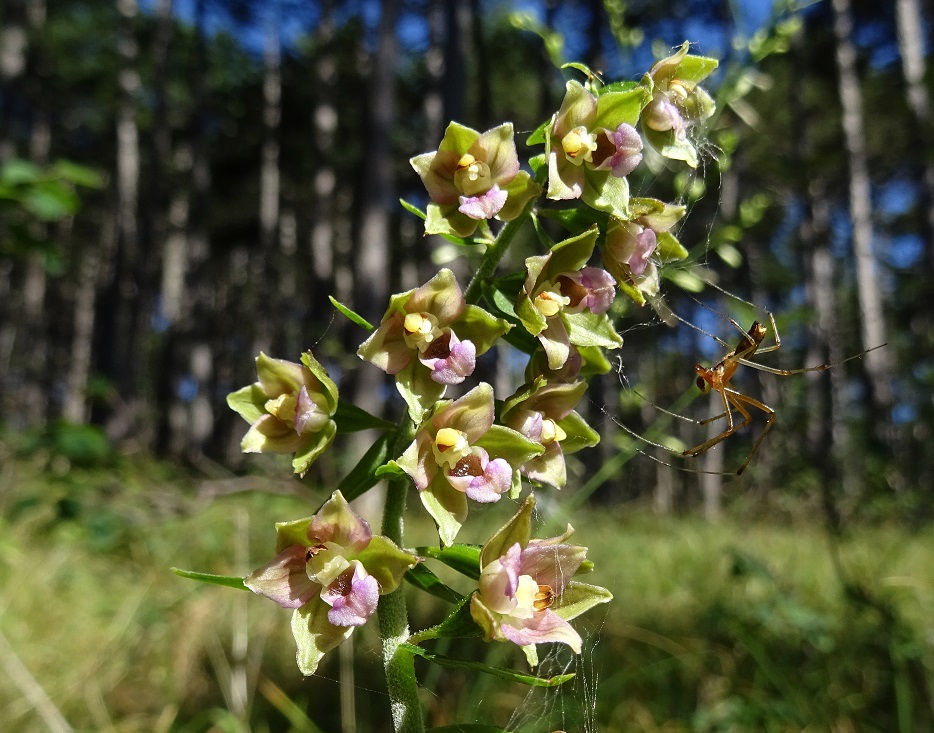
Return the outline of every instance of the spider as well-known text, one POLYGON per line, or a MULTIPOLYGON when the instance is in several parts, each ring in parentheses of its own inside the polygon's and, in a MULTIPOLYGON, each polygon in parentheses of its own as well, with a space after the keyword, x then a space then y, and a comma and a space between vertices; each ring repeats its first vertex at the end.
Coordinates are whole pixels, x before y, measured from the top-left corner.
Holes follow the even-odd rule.
POLYGON ((643 442, 682 457, 697 457, 752 423, 752 407, 766 415, 765 425, 742 464, 733 474, 740 475, 746 470, 775 422, 776 410, 763 402, 743 393, 731 386, 731 381, 738 368, 742 365, 780 376, 823 371, 862 356, 885 345, 876 346, 837 362, 795 369, 782 369, 762 364, 752 360, 754 356, 772 352, 781 348, 781 341, 773 314, 768 311, 769 327, 755 320, 747 331, 734 320, 729 321, 741 333, 735 348, 669 310, 674 318, 713 338, 729 350, 718 363, 708 367, 695 363, 696 384, 702 394, 717 392, 722 400, 723 412, 701 420, 695 420, 657 406, 659 410, 669 416, 702 425, 706 425, 726 418, 726 427, 722 432, 687 450, 679 451, 641 435, 614 419, 626 432, 643 442), (775 342, 762 347, 770 329, 775 342), (740 419, 733 413, 739 413, 740 419))

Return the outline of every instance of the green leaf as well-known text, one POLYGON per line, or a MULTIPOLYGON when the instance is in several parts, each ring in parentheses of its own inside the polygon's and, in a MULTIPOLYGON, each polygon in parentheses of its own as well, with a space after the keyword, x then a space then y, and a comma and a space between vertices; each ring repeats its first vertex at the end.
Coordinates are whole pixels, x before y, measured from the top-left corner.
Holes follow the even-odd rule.
POLYGON ((55 181, 45 181, 34 184, 26 193, 24 200, 24 206, 33 214, 46 221, 53 221, 61 219, 72 214, 77 210, 79 202, 77 194, 65 185, 55 181))
POLYGON ((376 330, 374 326, 361 316, 342 304, 330 295, 328 297, 333 306, 341 313, 356 324, 370 331, 376 330))
POLYGON ((91 188, 102 188, 105 184, 105 177, 95 169, 66 160, 58 160, 51 166, 50 171, 53 175, 76 185, 91 188))
POLYGON ((420 564, 408 570, 403 578, 412 585, 447 602, 456 603, 463 600, 464 597, 459 593, 443 583, 430 569, 420 564))
POLYGON ((716 247, 716 252, 725 263, 730 267, 736 269, 742 264, 743 257, 739 249, 731 244, 724 242, 716 247))
POLYGON ((337 425, 338 433, 350 433, 368 429, 391 430, 395 428, 395 424, 373 415, 351 403, 339 401, 333 418, 337 425))
POLYGON ((593 346, 614 349, 621 347, 623 341, 612 325, 607 313, 595 314, 590 311, 581 311, 580 313, 568 314, 564 318, 567 324, 570 342, 577 346, 593 346))
POLYGON ((9 185, 21 185, 35 182, 40 176, 41 172, 38 166, 28 161, 17 159, 10 159, 0 167, 0 182, 9 185))
POLYGON ((706 285, 704 281, 692 271, 684 269, 666 268, 662 270, 662 276, 671 281, 685 291, 695 293, 702 292, 706 285))
POLYGON ((447 547, 429 546, 416 548, 415 552, 419 555, 436 559, 460 573, 475 580, 480 578, 480 559, 481 547, 477 545, 453 544, 447 547))
POLYGON ((175 567, 171 567, 171 571, 177 575, 186 578, 206 583, 249 591, 243 582, 243 578, 230 576, 225 576, 186 570, 175 567))
POLYGON ((571 620, 597 605, 611 601, 614 597, 607 589, 578 581, 570 581, 551 609, 564 620, 571 620))
POLYGON ((545 678, 518 672, 473 661, 461 660, 430 652, 412 644, 404 643, 399 647, 412 654, 444 667, 467 669, 492 675, 508 681, 516 682, 536 687, 555 687, 574 678, 575 674, 571 673, 545 678))
POLYGON ((400 199, 400 203, 403 207, 403 208, 417 216, 424 221, 427 217, 426 213, 414 205, 408 202, 403 199, 400 199))
POLYGON ((385 463, 389 456, 389 447, 393 434, 385 433, 378 438, 340 483, 337 488, 348 501, 360 496, 377 483, 381 478, 378 474, 378 469, 385 463))
POLYGON ((440 623, 434 626, 415 633, 410 638, 410 643, 416 644, 429 639, 448 638, 475 638, 483 635, 483 630, 474 620, 470 611, 471 601, 469 597, 465 598, 462 597, 457 607, 440 623))

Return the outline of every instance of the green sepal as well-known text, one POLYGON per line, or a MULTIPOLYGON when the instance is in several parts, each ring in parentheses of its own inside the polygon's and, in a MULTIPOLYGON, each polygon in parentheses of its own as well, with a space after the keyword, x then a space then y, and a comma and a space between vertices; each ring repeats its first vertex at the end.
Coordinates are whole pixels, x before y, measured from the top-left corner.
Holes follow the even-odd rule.
POLYGON ((515 177, 504 189, 508 195, 504 206, 501 211, 497 214, 497 218, 503 221, 509 221, 518 217, 530 201, 535 199, 542 193, 542 187, 532 179, 529 173, 525 171, 519 171, 515 177))
POLYGON ((686 55, 678 65, 676 75, 679 79, 696 83, 701 82, 715 70, 719 65, 719 61, 713 58, 700 56, 686 55))
POLYGON ((319 432, 312 433, 309 441, 295 452, 292 463, 294 473, 303 476, 308 470, 313 462, 325 451, 332 441, 337 431, 337 427, 333 420, 327 423, 319 432))
POLYGON ((515 514, 510 518, 506 524, 494 533, 481 549, 479 560, 480 568, 485 567, 491 562, 506 555, 509 548, 518 543, 523 550, 527 547, 531 536, 531 518, 536 502, 535 496, 531 493, 523 502, 515 514))
POLYGON ((613 367, 601 348, 590 346, 579 346, 577 347, 582 359, 582 363, 580 372, 580 376, 584 377, 609 373, 613 367))
POLYGON ((333 649, 349 637, 353 631, 353 626, 343 627, 333 626, 327 619, 327 613, 330 608, 326 603, 317 598, 294 610, 291 622, 291 626, 297 647, 296 660, 299 668, 304 676, 313 675, 325 653, 333 649))
POLYGON ((324 391, 322 393, 326 398, 328 403, 329 413, 333 416, 334 412, 337 408, 339 399, 337 386, 320 363, 313 355, 311 351, 304 351, 301 356, 301 363, 309 370, 322 386, 324 391))
POLYGON ((588 184, 583 188, 582 199, 592 208, 609 213, 623 219, 630 219, 629 208, 630 192, 628 178, 614 176, 607 171, 589 169, 584 172, 588 184))
POLYGON ((537 177, 544 168, 547 172, 548 161, 547 156, 543 154, 540 154, 530 157, 528 161, 530 168, 537 177))
POLYGON ((381 535, 373 535, 366 547, 356 554, 353 559, 360 561, 371 575, 376 579, 379 584, 381 595, 393 592, 399 585, 406 572, 417 566, 421 562, 422 558, 399 547, 389 539, 381 535))
POLYGON ((411 654, 419 656, 433 663, 444 667, 466 669, 492 675, 505 680, 524 684, 535 687, 555 687, 576 677, 574 673, 561 674, 546 678, 536 676, 472 661, 455 659, 441 654, 430 652, 412 644, 402 643, 399 648, 411 654))
POLYGON ((406 581, 415 587, 447 602, 456 603, 464 600, 464 596, 443 583, 434 572, 425 566, 420 564, 407 571, 404 577, 406 581))
POLYGON ((542 123, 530 134, 526 140, 526 146, 545 144, 547 134, 553 123, 553 119, 550 118, 542 123))
POLYGON ((386 462, 389 456, 389 447, 394 436, 388 433, 380 435, 348 474, 342 479, 337 488, 346 499, 350 501, 362 495, 379 481, 382 477, 379 472, 386 462))
POLYGON ((579 413, 573 411, 556 423, 568 436, 560 442, 563 454, 570 454, 585 448, 593 447, 599 443, 600 436, 584 419, 579 413))
POLYGON ((662 263, 683 260, 687 258, 689 254, 687 250, 674 235, 669 232, 661 232, 656 235, 657 243, 656 254, 662 263))
POLYGON ((496 340, 512 329, 513 325, 504 319, 498 318, 482 308, 478 306, 468 304, 463 313, 454 324, 454 329, 461 340, 470 340, 474 345, 478 356, 489 350, 496 340))
POLYGON ((613 599, 612 593, 604 588, 573 580, 568 582, 564 590, 551 608, 557 615, 566 620, 571 620, 598 605, 609 602, 613 599))
POLYGON ((337 405, 333 418, 337 426, 337 432, 342 434, 371 429, 382 430, 395 430, 395 424, 373 415, 351 403, 340 401, 337 405))
POLYGON ((474 445, 485 449, 492 457, 505 459, 512 467, 517 468, 533 457, 541 454, 544 450, 542 445, 529 439, 517 431, 495 423, 474 445))
POLYGON ((332 305, 343 315, 356 324, 369 331, 375 330, 374 326, 361 316, 329 295, 328 298, 332 305))
POLYGON ((476 230, 478 225, 477 221, 460 212, 455 205, 443 207, 431 201, 427 207, 427 216, 425 222, 425 234, 438 234, 455 243, 465 245, 473 245, 477 243, 468 239, 476 230))
POLYGON ((687 138, 679 139, 674 130, 659 131, 643 126, 643 132, 651 146, 657 150, 662 156, 674 160, 681 160, 692 168, 697 168, 699 160, 695 147, 687 138))
POLYGON ((418 644, 426 640, 444 638, 475 638, 483 635, 483 631, 473 618, 470 611, 470 597, 460 599, 459 603, 443 621, 436 625, 420 631, 412 635, 409 640, 411 644, 418 644))
POLYGON ((410 475, 395 461, 397 460, 390 460, 384 464, 378 467, 375 471, 375 475, 377 479, 392 478, 399 478, 410 475))
POLYGON ((420 425, 430 413, 436 402, 442 398, 447 387, 430 379, 431 371, 417 359, 413 359, 410 363, 396 375, 396 387, 406 403, 409 415, 415 425, 420 425))
POLYGON ((311 544, 308 535, 308 529, 314 517, 305 517, 305 518, 283 522, 278 522, 275 524, 276 536, 276 552, 277 554, 290 547, 297 544, 307 547, 311 544))
POLYGON ((264 392, 260 383, 256 382, 227 395, 226 400, 229 407, 251 424, 267 413, 264 406, 268 399, 264 392))
POLYGON ((550 257, 545 265, 546 279, 550 279, 559 274, 567 272, 575 272, 584 267, 592 255, 596 242, 599 230, 595 225, 582 232, 560 242, 552 248, 550 257))
POLYGON ((597 114, 590 129, 604 128, 615 131, 622 122, 633 126, 637 124, 642 110, 651 99, 645 88, 640 85, 636 85, 627 91, 607 91, 604 87, 597 97, 597 114))
POLYGON ((572 314, 563 314, 568 328, 570 342, 579 347, 592 346, 613 349, 621 347, 623 343, 622 337, 617 333, 606 313, 597 314, 586 310, 572 314))
POLYGON ((422 556, 437 560, 465 576, 478 581, 480 574, 480 559, 481 549, 479 545, 453 544, 446 547, 429 546, 415 548, 415 552, 422 556))
POLYGON ((249 591, 250 589, 245 586, 243 582, 243 578, 230 576, 225 576, 181 569, 173 566, 170 570, 177 575, 186 578, 209 584, 211 584, 249 591))

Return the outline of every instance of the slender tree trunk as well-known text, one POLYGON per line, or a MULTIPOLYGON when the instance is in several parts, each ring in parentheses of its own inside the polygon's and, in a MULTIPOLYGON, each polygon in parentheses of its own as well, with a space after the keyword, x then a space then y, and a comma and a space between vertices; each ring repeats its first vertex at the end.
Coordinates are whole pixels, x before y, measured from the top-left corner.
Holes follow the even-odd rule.
POLYGON ((273 3, 267 12, 265 35, 263 95, 263 114, 264 134, 261 155, 259 213, 260 242, 251 266, 252 280, 251 288, 256 298, 256 306, 252 315, 254 330, 253 353, 272 351, 281 318, 280 294, 273 284, 277 281, 276 250, 280 205, 279 131, 281 118, 281 57, 280 20, 277 6, 273 3))
MULTIPOLYGON (((382 4, 378 35, 378 44, 370 81, 367 165, 360 193, 362 202, 361 223, 356 241, 355 264, 355 306, 369 317, 378 320, 387 306, 390 289, 387 274, 390 270, 390 239, 388 206, 394 199, 393 163, 390 134, 395 122, 396 67, 398 48, 395 27, 400 9, 399 0, 389 0, 382 4)), ((363 370, 360 375, 358 402, 365 409, 379 413, 382 409, 379 385, 382 381, 377 370, 363 370)))
MULTIPOLYGON (((869 172, 863 132, 864 128, 861 93, 856 68, 856 49, 852 38, 853 28, 850 0, 833 0, 834 24, 839 91, 842 109, 844 140, 849 160, 850 175, 849 192, 852 233, 861 321, 861 338, 864 349, 868 349, 882 345, 887 341, 882 299, 872 240, 873 235, 869 172)), ((892 370, 890 350, 882 347, 869 353, 865 357, 874 408, 873 417, 877 433, 887 443, 891 443, 892 370)))
POLYGON ((18 84, 26 68, 27 58, 28 37, 25 8, 22 0, 7 0, 0 21, 0 163, 16 156, 17 144, 14 134, 15 103, 18 98, 18 84))
MULTIPOLYGON (((926 27, 921 6, 918 0, 896 0, 896 11, 898 40, 903 72, 906 82, 908 103, 916 124, 919 148, 923 151, 931 148, 930 97, 925 81, 926 65, 923 34, 926 27)), ((926 243, 925 254, 926 272, 934 274, 934 165, 927 156, 922 155, 918 157, 923 165, 921 209, 924 213, 923 220, 926 243)))
POLYGON ((335 191, 337 182, 332 153, 338 121, 338 114, 335 104, 336 62, 333 48, 335 33, 332 2, 325 0, 320 5, 320 18, 315 32, 318 55, 314 66, 315 82, 317 93, 312 119, 317 163, 314 170, 313 184, 314 188, 313 217, 310 242, 313 271, 313 298, 311 304, 311 313, 324 312, 327 302, 324 296, 333 292, 339 299, 343 296, 334 292, 335 267, 334 256, 335 191))

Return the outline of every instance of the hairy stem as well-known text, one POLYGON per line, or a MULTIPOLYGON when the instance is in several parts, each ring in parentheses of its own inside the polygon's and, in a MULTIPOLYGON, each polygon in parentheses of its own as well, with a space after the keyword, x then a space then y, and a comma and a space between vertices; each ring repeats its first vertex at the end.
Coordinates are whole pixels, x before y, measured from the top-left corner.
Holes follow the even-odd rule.
MULTIPOLYGON (((383 661, 395 733, 421 733, 424 729, 421 709, 417 696, 417 680, 415 674, 413 656, 400 649, 400 644, 408 639, 409 631, 404 587, 400 586, 396 591, 381 598, 378 607, 378 623, 383 649, 383 661)), ((404 547, 404 514, 410 482, 407 478, 389 480, 383 516, 382 533, 400 547, 404 547)), ((407 414, 400 423, 391 455, 399 455, 413 435, 414 427, 407 414)))

